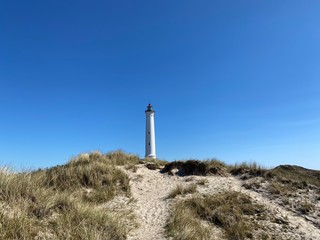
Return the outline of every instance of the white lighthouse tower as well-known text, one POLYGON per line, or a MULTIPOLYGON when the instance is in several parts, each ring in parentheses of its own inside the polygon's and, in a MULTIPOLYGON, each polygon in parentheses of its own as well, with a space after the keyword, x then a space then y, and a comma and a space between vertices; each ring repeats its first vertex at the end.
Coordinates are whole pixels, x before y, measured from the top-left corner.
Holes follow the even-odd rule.
POLYGON ((147 110, 145 111, 146 115, 146 133, 145 152, 145 157, 148 158, 156 158, 155 136, 154 118, 154 114, 155 112, 153 109, 152 105, 149 103, 148 107, 147 105, 147 110))

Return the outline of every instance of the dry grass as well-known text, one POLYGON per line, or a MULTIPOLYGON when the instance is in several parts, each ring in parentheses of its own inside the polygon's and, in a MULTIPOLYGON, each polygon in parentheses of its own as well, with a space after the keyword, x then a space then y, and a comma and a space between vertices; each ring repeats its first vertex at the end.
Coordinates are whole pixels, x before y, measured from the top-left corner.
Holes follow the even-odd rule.
POLYGON ((299 215, 303 215, 317 227, 319 226, 317 219, 318 219, 319 206, 318 206, 317 202, 319 198, 316 191, 319 191, 320 181, 320 171, 307 169, 297 166, 285 165, 281 165, 273 169, 268 170, 259 178, 255 178, 252 176, 244 179, 248 174, 241 175, 240 179, 247 180, 243 185, 245 188, 260 192, 286 209, 299 215))
POLYGON ((315 205, 305 200, 306 201, 301 202, 299 205, 298 209, 302 214, 306 214, 314 210, 315 209, 315 205))
POLYGON ((197 185, 195 184, 191 184, 185 187, 181 186, 182 185, 177 185, 177 187, 170 192, 167 198, 174 198, 178 195, 182 195, 194 193, 197 191, 197 185))
POLYGON ((166 227, 166 232, 168 236, 175 240, 190 240, 199 239, 206 240, 211 239, 211 233, 209 227, 202 224, 201 220, 196 214, 193 209, 190 208, 181 203, 175 205, 175 207, 171 215, 166 227))
POLYGON ((165 165, 163 169, 160 171, 163 173, 167 173, 171 175, 175 174, 181 176, 197 175, 201 176, 212 175, 220 175, 224 176, 227 172, 225 164, 215 159, 210 160, 202 161, 197 160, 177 161, 171 162, 165 165))
POLYGON ((145 163, 147 165, 152 165, 154 169, 162 169, 167 163, 168 165, 168 162, 164 160, 150 158, 146 158, 144 162, 142 163, 145 163))
POLYGON ((227 164, 224 163, 224 162, 214 158, 215 159, 209 159, 204 161, 204 162, 206 165, 208 169, 213 168, 226 168, 228 167, 227 164))
POLYGON ((131 164, 129 164, 124 167, 126 168, 124 169, 129 170, 133 172, 137 172, 137 168, 138 170, 137 165, 131 164))
POLYGON ((96 152, 89 154, 84 154, 72 159, 65 165, 43 170, 19 173, 11 173, 7 171, 0 171, 0 239, 121 239, 125 239, 127 232, 124 221, 127 218, 133 218, 132 212, 118 213, 105 209, 101 210, 101 206, 118 194, 130 196, 129 178, 114 165, 132 164, 139 161, 138 157, 120 152, 113 152, 104 155, 96 152))
POLYGON ((246 174, 248 178, 249 177, 264 176, 268 170, 255 162, 249 162, 251 163, 244 162, 240 164, 229 165, 219 160, 215 159, 211 159, 203 161, 196 160, 178 161, 172 162, 167 164, 161 172, 166 173, 172 174, 173 168, 178 170, 177 174, 182 176, 193 175, 202 175, 204 176, 209 175, 214 175, 227 176, 231 173, 233 175, 242 175, 246 174))
POLYGON ((269 175, 274 178, 276 178, 280 181, 285 182, 283 183, 288 183, 294 187, 299 188, 306 188, 308 184, 320 187, 320 171, 303 168, 298 166, 285 165, 281 165, 269 171, 269 175), (285 180, 286 182, 283 181, 285 180))
POLYGON ((231 165, 228 166, 229 172, 233 175, 239 175, 246 174, 252 177, 260 176, 264 176, 266 174, 267 170, 266 168, 262 166, 255 162, 243 162, 243 163, 231 165))
POLYGON ((207 185, 209 182, 207 179, 201 179, 197 181, 197 184, 203 186, 207 185))
POLYGON ((222 229, 227 239, 243 239, 252 237, 252 233, 257 224, 248 216, 254 216, 256 217, 262 214, 265 210, 263 206, 252 202, 250 197, 241 193, 233 191, 215 195, 207 195, 203 197, 196 197, 178 202, 175 206, 167 224, 167 234, 174 239, 210 239, 210 228, 209 228, 201 222, 206 220, 206 222, 222 229))
POLYGON ((96 152, 81 154, 70 160, 69 163, 74 164, 86 164, 93 161, 97 161, 106 163, 114 165, 122 165, 135 164, 139 164, 140 160, 138 156, 133 154, 128 154, 122 151, 112 151, 105 154, 96 151, 96 152))
POLYGON ((289 189, 287 187, 276 181, 272 181, 269 185, 268 189, 271 194, 287 196, 289 193, 289 189))

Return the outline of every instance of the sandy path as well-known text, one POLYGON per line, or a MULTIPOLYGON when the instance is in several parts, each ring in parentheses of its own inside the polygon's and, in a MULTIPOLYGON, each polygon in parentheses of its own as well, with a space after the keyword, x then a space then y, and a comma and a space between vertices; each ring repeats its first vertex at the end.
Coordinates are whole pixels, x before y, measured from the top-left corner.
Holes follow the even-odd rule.
MULTIPOLYGON (((139 165, 137 171, 133 172, 129 170, 124 170, 130 178, 132 196, 136 201, 131 204, 138 221, 139 227, 130 232, 128 238, 130 240, 155 240, 166 239, 164 227, 169 216, 169 210, 172 205, 177 199, 166 199, 171 190, 175 188, 178 184, 185 186, 204 178, 209 182, 204 186, 198 186, 198 192, 202 194, 210 194, 219 193, 228 190, 240 191, 249 195, 258 202, 264 205, 276 215, 280 217, 285 217, 291 227, 289 231, 283 235, 284 239, 320 239, 320 229, 316 228, 313 224, 307 221, 303 217, 298 216, 294 213, 286 210, 269 199, 254 191, 243 188, 242 183, 238 178, 232 177, 208 176, 209 177, 191 176, 187 177, 169 176, 166 174, 162 174, 157 170, 149 170, 143 165, 139 165)), ((270 225, 270 233, 274 230, 275 225, 270 225)), ((277 229, 281 232, 283 230, 277 229)))
POLYGON ((166 239, 164 233, 164 229, 169 213, 169 209, 172 203, 172 200, 166 198, 171 190, 179 183, 183 184, 182 180, 175 176, 169 176, 165 174, 161 174, 158 170, 150 170, 143 166, 139 166, 135 173, 129 170, 126 171, 130 178, 132 196, 136 201, 134 208, 140 226, 136 229, 130 232, 128 239, 140 240, 151 239, 155 240, 166 239))

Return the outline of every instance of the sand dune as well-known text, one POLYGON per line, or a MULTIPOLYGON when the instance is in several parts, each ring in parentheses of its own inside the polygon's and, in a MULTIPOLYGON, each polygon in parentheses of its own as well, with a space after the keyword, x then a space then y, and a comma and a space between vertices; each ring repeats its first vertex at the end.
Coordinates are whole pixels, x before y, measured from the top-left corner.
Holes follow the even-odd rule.
MULTIPOLYGON (((264 223, 266 228, 270 230, 270 236, 277 237, 284 239, 320 239, 320 229, 304 217, 293 212, 287 210, 276 202, 253 190, 248 190, 243 187, 243 181, 236 177, 230 176, 226 177, 216 176, 188 176, 182 177, 175 175, 160 174, 159 170, 149 170, 143 165, 138 165, 135 172, 123 168, 130 177, 130 181, 132 196, 135 200, 130 205, 138 219, 139 226, 132 230, 129 234, 128 239, 137 240, 146 240, 167 239, 165 233, 165 225, 170 212, 170 209, 179 198, 169 199, 166 197, 177 185, 186 186, 197 181, 206 179, 207 184, 202 186, 198 185, 197 194, 211 194, 220 193, 227 190, 239 191, 249 195, 258 203, 263 204, 270 212, 279 219, 286 219, 288 227, 284 231, 280 224, 271 222, 269 223, 264 223)), ((219 229, 215 232, 219 235, 219 229)), ((216 239, 214 235, 211 239, 216 239)))

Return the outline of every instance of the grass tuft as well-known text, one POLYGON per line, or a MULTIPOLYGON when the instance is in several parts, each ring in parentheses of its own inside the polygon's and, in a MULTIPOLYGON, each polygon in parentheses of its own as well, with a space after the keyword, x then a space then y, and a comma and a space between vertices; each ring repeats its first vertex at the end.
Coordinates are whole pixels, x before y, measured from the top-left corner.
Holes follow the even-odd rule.
POLYGON ((268 170, 264 167, 255 162, 243 162, 243 163, 232 165, 229 166, 229 172, 233 175, 237 176, 238 175, 247 174, 250 176, 254 177, 259 176, 264 176, 268 170))
POLYGON ((180 201, 175 205, 166 227, 168 236, 174 239, 210 239, 209 228, 200 221, 206 221, 206 222, 222 229, 223 229, 226 239, 239 239, 250 238, 255 224, 249 216, 253 216, 258 215, 265 211, 263 206, 252 202, 251 198, 248 196, 239 192, 230 191, 215 195, 206 195, 202 197, 193 197, 189 199, 180 201), (200 236, 197 238, 192 238, 195 236, 200 236))
POLYGON ((195 193, 197 189, 197 185, 195 184, 191 184, 185 187, 181 186, 182 185, 177 185, 177 187, 170 192, 167 198, 174 198, 178 195, 183 195, 188 194, 195 193))

